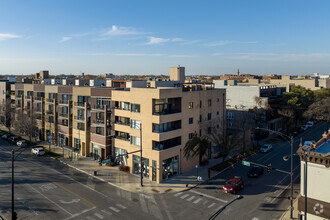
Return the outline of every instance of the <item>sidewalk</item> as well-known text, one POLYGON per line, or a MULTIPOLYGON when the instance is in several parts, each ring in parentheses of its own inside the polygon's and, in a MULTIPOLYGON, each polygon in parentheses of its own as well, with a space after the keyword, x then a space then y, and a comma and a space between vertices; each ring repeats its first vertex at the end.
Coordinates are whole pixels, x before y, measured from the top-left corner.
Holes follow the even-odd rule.
MULTIPOLYGON (((296 198, 293 202, 293 219, 298 219, 298 198, 300 197, 296 198)), ((284 212, 280 219, 281 220, 288 220, 292 219, 290 217, 290 207, 288 207, 287 211, 284 212)))

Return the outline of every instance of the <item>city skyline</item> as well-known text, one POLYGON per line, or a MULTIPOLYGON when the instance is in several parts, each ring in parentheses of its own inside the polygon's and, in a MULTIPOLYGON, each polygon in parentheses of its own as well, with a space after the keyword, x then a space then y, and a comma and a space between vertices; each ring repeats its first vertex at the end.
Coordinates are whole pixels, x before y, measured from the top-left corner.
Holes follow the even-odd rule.
POLYGON ((28 3, 23 1, 1 1, 0 6, 0 38, 0 74, 30 74, 46 68, 52 74, 97 74, 106 73, 139 75, 144 74, 168 74, 168 66, 185 66, 187 75, 203 74, 210 75, 236 73, 238 67, 241 73, 260 74, 310 74, 317 72, 324 74, 329 73, 330 63, 329 31, 326 23, 329 19, 328 9, 330 5, 328 1, 311 2, 307 1, 220 1, 214 2, 168 1, 164 2, 144 1, 140 2, 130 1, 121 2, 113 1, 58 1, 54 2, 32 1, 28 3))

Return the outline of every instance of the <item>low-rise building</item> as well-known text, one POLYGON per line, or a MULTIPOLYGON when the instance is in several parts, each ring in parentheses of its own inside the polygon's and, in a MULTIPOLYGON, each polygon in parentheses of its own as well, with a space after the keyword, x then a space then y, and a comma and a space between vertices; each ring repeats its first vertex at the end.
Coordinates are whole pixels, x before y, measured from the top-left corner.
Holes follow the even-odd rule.
POLYGON ((330 192, 329 188, 330 176, 330 129, 327 133, 326 131, 318 142, 312 144, 312 146, 304 146, 300 145, 300 147, 296 153, 300 156, 301 164, 300 196, 298 199, 298 209, 299 213, 304 215, 305 211, 307 214, 307 219, 318 220, 326 219, 330 219, 330 192), (305 203, 307 206, 307 211, 305 210, 305 203), (306 189, 307 194, 304 193, 306 189))

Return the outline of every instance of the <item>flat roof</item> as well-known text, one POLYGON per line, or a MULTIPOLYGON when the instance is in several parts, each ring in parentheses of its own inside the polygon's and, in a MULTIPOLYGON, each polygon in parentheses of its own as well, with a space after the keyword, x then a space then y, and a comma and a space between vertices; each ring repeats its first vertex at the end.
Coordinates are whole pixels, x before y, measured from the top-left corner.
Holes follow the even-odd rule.
POLYGON ((330 153, 330 139, 327 140, 327 141, 314 150, 314 152, 316 152, 324 154, 330 153))

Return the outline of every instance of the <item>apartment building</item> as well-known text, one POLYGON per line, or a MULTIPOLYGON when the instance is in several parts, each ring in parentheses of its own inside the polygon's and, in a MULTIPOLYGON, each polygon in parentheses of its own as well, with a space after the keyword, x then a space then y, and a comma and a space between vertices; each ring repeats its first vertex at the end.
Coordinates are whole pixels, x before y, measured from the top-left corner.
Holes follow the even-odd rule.
POLYGON ((317 220, 326 219, 330 219, 330 192, 329 188, 330 174, 330 130, 329 130, 323 134, 321 139, 310 147, 300 145, 300 147, 297 152, 300 158, 301 162, 301 166, 300 195, 298 198, 298 209, 299 213, 303 215, 307 212, 307 219, 317 220), (305 210, 305 205, 308 207, 305 210))
MULTIPOLYGON (((184 159, 183 154, 183 148, 186 142, 193 137, 194 131, 200 136, 206 135, 210 133, 213 125, 220 127, 220 123, 224 122, 225 108, 225 89, 215 89, 213 84, 203 84, 199 83, 195 84, 190 84, 179 84, 175 87, 126 88, 122 90, 112 90, 112 103, 114 107, 113 118, 114 116, 114 154, 118 157, 120 162, 127 165, 131 168, 130 172, 136 174, 140 174, 140 165, 143 164, 144 168, 143 174, 145 178, 159 182, 172 176, 194 168, 198 162, 197 158, 184 159), (142 143, 142 164, 140 160, 140 149, 142 143), (124 156, 127 152, 129 154, 128 159, 124 156)), ((207 156, 209 158, 216 154, 217 148, 213 146, 210 146, 207 156)))
POLYGON ((305 79, 307 78, 302 78, 290 76, 283 76, 285 75, 281 76, 281 79, 270 79, 270 84, 276 84, 285 86, 287 88, 286 91, 290 91, 290 87, 293 86, 297 86, 299 85, 308 89, 314 90, 318 90, 322 88, 330 88, 326 86, 330 85, 329 84, 330 79, 322 79, 321 82, 321 86, 320 83, 320 79, 316 78, 311 78, 305 79))
POLYGON ((111 91, 115 88, 80 86, 50 85, 38 84, 16 84, 11 87, 15 91, 12 97, 15 101, 16 111, 31 112, 35 119, 38 129, 35 135, 41 140, 46 140, 50 141, 54 144, 65 147, 66 150, 71 151, 74 157, 82 156, 86 157, 91 156, 95 159, 102 158, 104 159, 111 155, 111 126, 110 122, 111 116, 111 91))

